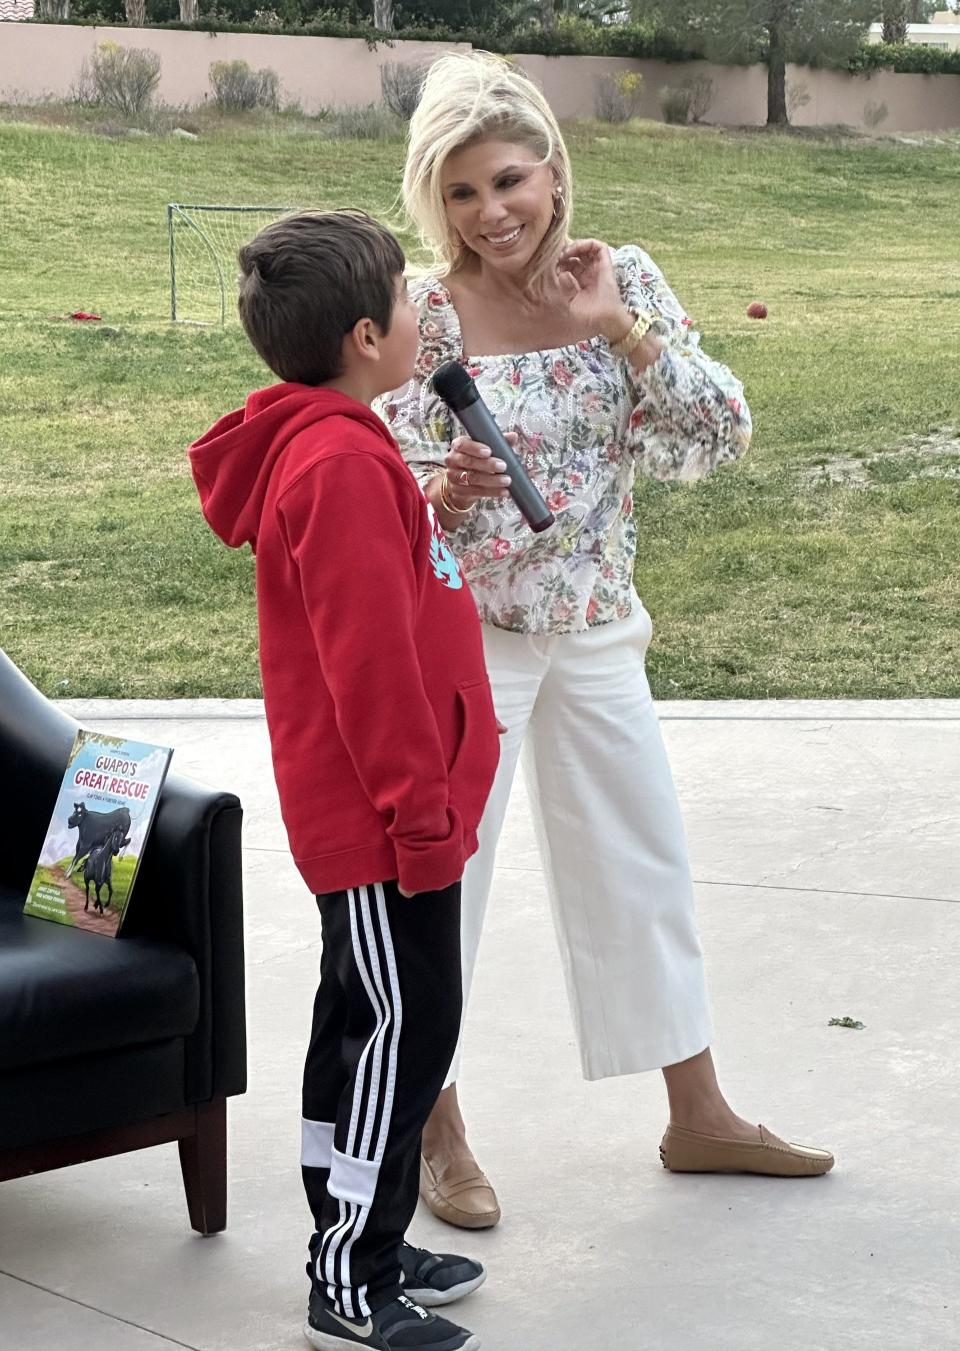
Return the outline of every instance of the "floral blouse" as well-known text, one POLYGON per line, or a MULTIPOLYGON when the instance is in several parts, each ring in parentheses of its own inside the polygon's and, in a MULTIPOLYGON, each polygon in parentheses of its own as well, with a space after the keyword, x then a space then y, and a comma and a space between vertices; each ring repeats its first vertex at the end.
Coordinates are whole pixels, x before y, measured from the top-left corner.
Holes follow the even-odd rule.
POLYGON ((378 408, 422 486, 441 469, 452 440, 463 432, 431 386, 431 373, 448 359, 463 361, 500 428, 519 433, 518 455, 555 516, 556 524, 541 534, 532 533, 511 499, 481 501, 457 528, 453 542, 485 623, 527 634, 564 634, 615 621, 630 614, 637 539, 632 493, 636 471, 661 480, 698 478, 743 454, 750 442, 751 422, 741 385, 728 369, 703 354, 686 315, 658 268, 641 249, 628 245, 613 252, 614 269, 627 307, 657 313, 653 330, 666 344, 658 360, 639 375, 600 336, 567 346, 515 355, 464 354, 457 313, 447 290, 434 276, 419 280, 409 288, 420 310, 420 343, 414 380, 379 401, 378 408))

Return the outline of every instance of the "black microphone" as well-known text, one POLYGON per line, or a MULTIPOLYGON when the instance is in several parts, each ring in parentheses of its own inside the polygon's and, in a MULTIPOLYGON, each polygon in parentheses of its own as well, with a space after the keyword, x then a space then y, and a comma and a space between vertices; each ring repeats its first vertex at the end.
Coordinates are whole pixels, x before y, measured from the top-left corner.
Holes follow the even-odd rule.
POLYGON ((494 455, 504 461, 511 478, 509 494, 533 531, 539 533, 553 525, 555 519, 513 449, 507 441, 481 397, 473 380, 463 366, 457 361, 449 361, 440 367, 433 376, 434 388, 439 396, 455 415, 473 440, 489 446, 494 455))

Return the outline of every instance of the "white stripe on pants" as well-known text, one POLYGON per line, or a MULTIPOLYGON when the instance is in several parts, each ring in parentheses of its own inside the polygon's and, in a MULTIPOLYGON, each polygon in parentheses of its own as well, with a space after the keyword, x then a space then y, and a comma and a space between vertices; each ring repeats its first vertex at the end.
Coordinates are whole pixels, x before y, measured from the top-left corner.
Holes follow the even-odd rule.
POLYGON ((329 1299, 349 1318, 369 1316, 365 1283, 353 1290, 350 1257, 354 1244, 364 1231, 373 1201, 390 1125, 395 1091, 398 1044, 402 1027, 402 1008, 396 962, 382 884, 375 884, 372 906, 369 887, 347 891, 354 958, 377 1021, 362 1051, 356 1075, 346 1153, 332 1149, 328 1192, 339 1201, 339 1223, 325 1234, 317 1267, 324 1271, 329 1299), (380 1127, 375 1149, 371 1157, 372 1134, 379 1111, 380 1127), (382 969, 377 937, 384 947, 386 970, 382 969), (343 1276, 337 1281, 338 1256, 343 1276), (369 1084, 365 1071, 370 1058, 369 1084))
MULTIPOLYGON (((520 753, 539 841, 585 1079, 595 1079, 663 1067, 696 1055, 711 1043, 712 1032, 683 826, 672 778, 644 668, 644 657, 653 625, 637 597, 630 618, 572 635, 529 636, 484 626, 485 651, 497 715, 509 730, 502 740, 500 766, 479 832, 479 850, 467 865, 461 894, 464 1004, 469 993, 494 868, 496 849, 520 753)), ((457 1079, 461 1050, 459 1045, 446 1082, 457 1079)))

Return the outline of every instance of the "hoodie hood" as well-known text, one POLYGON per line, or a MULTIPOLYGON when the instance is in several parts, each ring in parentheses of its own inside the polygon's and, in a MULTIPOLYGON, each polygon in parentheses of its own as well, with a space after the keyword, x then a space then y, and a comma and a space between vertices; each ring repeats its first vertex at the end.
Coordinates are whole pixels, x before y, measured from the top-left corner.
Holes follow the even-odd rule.
POLYGON ((250 394, 244 407, 226 415, 189 447, 190 466, 200 497, 204 517, 217 535, 228 545, 237 548, 248 542, 255 552, 263 509, 274 468, 290 442, 304 429, 327 418, 346 415, 354 422, 361 421, 383 439, 385 448, 396 446, 387 428, 371 409, 346 395, 327 388, 284 382, 250 394))

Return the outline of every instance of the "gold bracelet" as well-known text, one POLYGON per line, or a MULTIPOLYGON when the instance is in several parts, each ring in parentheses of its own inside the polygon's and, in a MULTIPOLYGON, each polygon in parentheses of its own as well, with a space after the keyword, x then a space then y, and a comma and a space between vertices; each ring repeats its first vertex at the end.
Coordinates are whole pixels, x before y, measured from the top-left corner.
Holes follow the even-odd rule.
POLYGON ((444 470, 440 478, 439 497, 440 503, 444 510, 453 515, 460 516, 469 514, 477 503, 471 503, 467 508, 457 508, 449 497, 447 490, 449 483, 449 476, 448 471, 444 470))
POLYGON ((656 318, 655 314, 641 311, 636 317, 634 324, 629 331, 621 340, 610 344, 611 351, 617 356, 626 359, 630 357, 650 330, 656 318))

